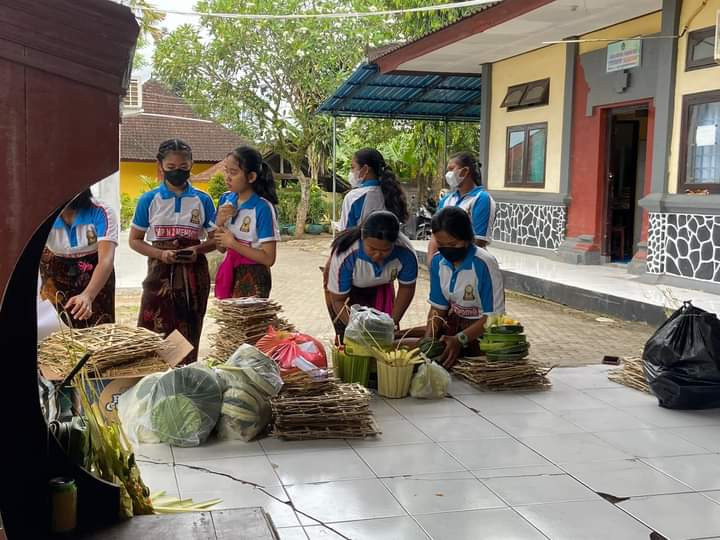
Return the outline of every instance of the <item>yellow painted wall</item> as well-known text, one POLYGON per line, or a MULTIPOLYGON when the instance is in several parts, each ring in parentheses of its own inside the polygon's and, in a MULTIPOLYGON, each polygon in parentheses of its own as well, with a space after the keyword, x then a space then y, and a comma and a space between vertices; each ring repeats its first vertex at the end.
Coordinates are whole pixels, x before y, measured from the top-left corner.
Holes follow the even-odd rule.
MULTIPOLYGON (((126 193, 132 198, 139 196, 141 192, 145 190, 144 185, 139 176, 148 176, 152 178, 156 178, 156 162, 121 161, 120 168, 120 193, 126 193)), ((199 164, 195 164, 192 169, 192 174, 198 174, 210 168, 213 164, 204 163, 199 164)), ((194 187, 203 191, 207 192, 208 182, 198 182, 193 184, 194 187)))
MULTIPOLYGON (((685 65, 687 46, 687 34, 678 42, 678 49, 674 113, 671 153, 668 157, 669 161, 668 190, 671 194, 677 192, 682 116, 682 103, 684 95, 707 91, 720 89, 720 65, 686 72, 685 65)), ((720 9, 720 0, 711 0, 692 21, 687 32, 715 25, 716 12, 720 9)), ((684 0, 682 4, 679 28, 683 28, 702 2, 698 0, 684 0)))
POLYGON ((565 45, 553 45, 505 60, 493 64, 492 79, 492 100, 488 178, 488 188, 492 190, 520 190, 532 192, 559 192, 564 93, 565 61, 565 45), (545 188, 505 188, 506 140, 508 127, 539 122, 548 122, 545 182, 545 188), (511 111, 500 107, 509 86, 550 77, 549 105, 511 111))
MULTIPOLYGON (((619 39, 659 33, 661 29, 661 12, 658 12, 634 19, 603 29, 587 34, 581 36, 582 39, 619 39)), ((584 54, 589 52, 607 47, 607 42, 598 41, 600 42, 588 42, 579 44, 579 54, 584 54)))

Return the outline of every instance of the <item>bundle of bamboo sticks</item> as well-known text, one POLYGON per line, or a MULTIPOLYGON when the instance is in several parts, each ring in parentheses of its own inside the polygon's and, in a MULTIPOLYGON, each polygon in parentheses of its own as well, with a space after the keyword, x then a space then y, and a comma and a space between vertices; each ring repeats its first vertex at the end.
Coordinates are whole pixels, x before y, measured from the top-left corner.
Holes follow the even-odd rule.
POLYGON ((454 373, 458 374, 469 381, 486 389, 495 391, 529 389, 547 389, 552 385, 546 375, 553 369, 541 365, 535 361, 527 359, 516 361, 503 361, 489 360, 485 357, 469 357, 460 359, 453 369, 454 373))
POLYGON ((38 348, 38 361, 41 366, 45 366, 62 376, 67 375, 81 357, 87 353, 92 353, 86 365, 89 372, 95 375, 105 376, 123 374, 140 369, 146 370, 156 366, 159 372, 166 368, 159 354, 165 345, 162 336, 144 328, 131 327, 118 324, 103 324, 82 329, 69 329, 56 332, 42 341, 38 348))
POLYGON ((282 309, 279 304, 269 299, 253 298, 217 300, 215 305, 217 313, 216 320, 219 329, 211 335, 213 347, 213 354, 217 361, 224 362, 232 355, 239 346, 245 343, 253 345, 266 334, 270 325, 277 330, 295 331, 294 327, 285 319, 280 316, 282 309))
POLYGON ((376 435, 380 433, 370 411, 370 393, 362 385, 342 383, 331 377, 321 381, 315 381, 308 376, 300 373, 286 377, 282 391, 271 402, 275 422, 272 433, 275 437, 291 440, 326 439, 335 438, 363 438, 376 435))
POLYGON ((643 360, 639 357, 625 358, 621 367, 611 370, 608 375, 608 378, 613 381, 643 392, 650 393, 650 389, 647 383, 643 369, 643 360))

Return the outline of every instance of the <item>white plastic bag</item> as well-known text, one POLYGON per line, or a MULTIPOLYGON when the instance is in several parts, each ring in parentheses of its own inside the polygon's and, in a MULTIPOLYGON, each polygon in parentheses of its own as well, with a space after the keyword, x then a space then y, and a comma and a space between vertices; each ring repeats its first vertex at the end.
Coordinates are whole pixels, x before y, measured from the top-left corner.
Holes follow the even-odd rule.
POLYGON ((395 337, 395 325, 393 319, 387 314, 376 309, 359 305, 353 305, 351 309, 349 322, 344 335, 345 340, 366 348, 387 348, 393 345, 395 337))
POLYGON ((411 383, 410 394, 413 398, 428 399, 441 399, 445 397, 451 380, 448 372, 441 366, 434 362, 426 362, 419 367, 418 371, 414 376, 411 383))

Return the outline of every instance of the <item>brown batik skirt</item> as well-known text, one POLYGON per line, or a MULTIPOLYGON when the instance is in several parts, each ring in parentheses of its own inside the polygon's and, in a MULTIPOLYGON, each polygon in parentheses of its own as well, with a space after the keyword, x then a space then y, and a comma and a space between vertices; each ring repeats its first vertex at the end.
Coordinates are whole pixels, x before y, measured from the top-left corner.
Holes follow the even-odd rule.
POLYGON ((269 298, 272 286, 272 281, 270 268, 264 265, 258 264, 246 265, 242 264, 234 268, 233 298, 244 298, 248 297, 269 298))
POLYGON ((50 301, 55 307, 65 324, 74 328, 92 327, 98 324, 115 323, 115 277, 114 270, 92 303, 92 314, 89 319, 82 321, 76 320, 65 310, 64 306, 70 298, 82 293, 90 282, 92 275, 98 263, 98 253, 75 258, 57 256, 45 247, 40 263, 41 287, 41 298, 50 301))
MULTIPOLYGON (((189 363, 197 360, 198 349, 210 290, 210 277, 207 259, 204 255, 199 254, 195 263, 182 263, 166 264, 157 259, 149 258, 147 276, 143 283, 143 290, 138 321, 138 325, 167 336, 177 329, 195 348, 181 363, 189 363)), ((154 246, 161 249, 185 249, 198 243, 183 239, 171 241, 153 242, 154 246)))

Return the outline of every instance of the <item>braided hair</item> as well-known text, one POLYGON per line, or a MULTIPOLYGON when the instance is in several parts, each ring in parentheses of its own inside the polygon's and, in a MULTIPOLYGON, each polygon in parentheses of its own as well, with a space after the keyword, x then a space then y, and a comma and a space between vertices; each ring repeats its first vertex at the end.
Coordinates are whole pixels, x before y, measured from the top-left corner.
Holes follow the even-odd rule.
POLYGON ((468 151, 464 151, 453 154, 450 159, 455 161, 459 164, 461 168, 468 168, 470 177, 471 177, 476 185, 481 186, 482 184, 482 175, 481 170, 482 166, 473 153, 468 151))
POLYGON ((407 203, 405 195, 392 169, 386 163, 383 156, 378 150, 371 148, 364 148, 354 153, 354 159, 360 167, 367 165, 374 173, 379 180, 385 204, 385 208, 396 216, 400 223, 404 223, 409 218, 407 203))
POLYGON ((158 149, 157 160, 161 163, 170 153, 183 153, 187 155, 188 159, 192 161, 192 152, 191 148, 187 143, 180 139, 170 139, 161 143, 158 149))

